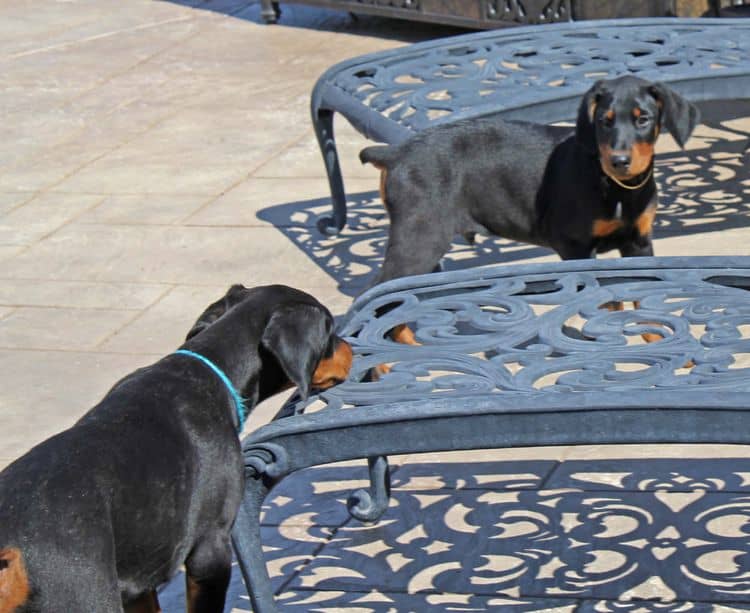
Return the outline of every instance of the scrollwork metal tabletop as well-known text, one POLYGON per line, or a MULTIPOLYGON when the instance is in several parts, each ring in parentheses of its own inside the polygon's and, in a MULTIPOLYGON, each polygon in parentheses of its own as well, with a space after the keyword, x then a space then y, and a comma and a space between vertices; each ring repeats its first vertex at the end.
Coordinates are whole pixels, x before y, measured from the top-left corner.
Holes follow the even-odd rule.
POLYGON ((248 477, 246 494, 235 529, 235 544, 255 610, 274 610, 273 595, 263 561, 259 525, 260 504, 272 487, 287 475, 302 468, 351 458, 369 458, 372 487, 353 494, 349 506, 356 518, 375 521, 389 502, 388 454, 446 450, 569 444, 673 442, 750 443, 750 257, 632 258, 575 261, 519 266, 498 266, 400 279, 375 287, 354 302, 339 331, 351 341, 357 355, 349 380, 297 407, 297 414, 260 428, 243 442, 248 477), (400 323, 412 327, 420 345, 401 345, 390 340, 386 332, 400 323), (387 364, 391 370, 378 380, 367 380, 372 366, 387 364))

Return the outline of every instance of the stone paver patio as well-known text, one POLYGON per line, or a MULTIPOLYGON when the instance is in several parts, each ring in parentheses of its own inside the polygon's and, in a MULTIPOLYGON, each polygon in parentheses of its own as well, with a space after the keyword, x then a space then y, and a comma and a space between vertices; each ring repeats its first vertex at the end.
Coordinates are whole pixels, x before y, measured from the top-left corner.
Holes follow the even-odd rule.
MULTIPOLYGON (((0 5, 0 112, 3 116, 0 167, 0 468, 46 437, 72 424, 122 375, 176 348, 202 309, 235 281, 250 285, 283 282, 313 293, 336 313, 343 313, 382 255, 383 213, 377 202, 377 171, 359 164, 356 154, 367 141, 343 122, 337 123, 337 138, 355 223, 339 238, 323 239, 314 230, 314 214, 328 208, 328 187, 308 114, 309 93, 317 77, 330 65, 351 56, 457 32, 449 29, 367 17, 355 22, 343 13, 286 5, 280 26, 262 26, 258 3, 250 0, 198 1, 28 0, 0 5)), ((536 449, 395 459, 395 505, 410 512, 396 510, 369 533, 347 518, 339 501, 365 473, 360 465, 326 469, 286 486, 270 503, 266 521, 273 572, 292 610, 313 610, 312 602, 358 611, 458 605, 509 606, 521 593, 509 587, 495 604, 487 601, 497 582, 444 585, 425 575, 411 582, 397 580, 405 559, 444 551, 449 545, 417 533, 402 539, 419 511, 427 527, 456 521, 454 506, 428 508, 427 498, 474 484, 472 496, 453 500, 468 509, 479 500, 477 491, 534 491, 538 503, 547 488, 569 488, 572 473, 588 475, 577 480, 580 488, 648 492, 634 475, 649 473, 646 458, 677 458, 658 474, 662 487, 711 489, 702 485, 713 469, 725 484, 714 488, 720 498, 745 489, 745 463, 681 463, 679 459, 749 457, 750 450, 739 447, 642 446, 536 449), (399 597, 431 587, 442 594, 423 605, 399 597), (447 595, 447 591, 473 585, 476 594, 447 595), (404 518, 400 532, 385 522, 404 518), (633 459, 613 467, 606 458, 633 459)), ((655 234, 657 255, 747 254, 750 232, 742 205, 750 200, 747 157, 699 157, 717 139, 741 143, 750 131, 750 109, 720 127, 700 128, 684 154, 663 138, 659 150, 675 171, 689 174, 698 160, 711 176, 691 177, 702 201, 721 205, 713 218, 690 214, 690 196, 674 195, 680 211, 665 212, 655 234), (726 180, 729 172, 733 192, 705 188, 707 179, 726 180)), ((546 250, 486 241, 483 259, 466 246, 457 245, 450 266, 496 261, 555 260, 546 250)), ((283 399, 277 397, 248 419, 248 430, 265 422, 283 399)), ((231 604, 243 612, 250 608, 238 575, 232 585, 231 604)), ((575 610, 576 604, 532 600, 533 610, 575 610)), ((176 584, 162 596, 166 611, 179 610, 176 584)), ((650 597, 669 599, 671 587, 649 583, 650 597)), ((513 562, 495 560, 492 572, 510 572, 513 562)), ((667 547, 664 539, 683 542, 675 530, 650 547, 667 547)), ((634 597, 649 597, 646 587, 634 597)))

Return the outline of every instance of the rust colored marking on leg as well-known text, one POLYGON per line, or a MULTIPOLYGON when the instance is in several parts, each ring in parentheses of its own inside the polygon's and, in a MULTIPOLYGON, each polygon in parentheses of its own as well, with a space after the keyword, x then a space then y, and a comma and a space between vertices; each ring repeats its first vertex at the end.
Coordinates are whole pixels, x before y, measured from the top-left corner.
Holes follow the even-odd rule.
POLYGON ((401 324, 390 330, 390 335, 393 340, 398 343, 410 345, 419 345, 421 344, 417 341, 413 332, 406 324, 401 324))
POLYGON ((155 590, 152 590, 143 594, 133 601, 130 602, 125 608, 126 613, 161 613, 162 610, 158 601, 158 598, 155 590))
POLYGON ((312 386, 319 389, 326 389, 346 380, 353 361, 353 354, 350 344, 340 339, 331 357, 322 359, 319 363, 312 377, 312 386))
POLYGON ((607 236, 613 233, 623 226, 622 221, 617 219, 597 219, 593 221, 592 230, 592 235, 598 238, 607 236))
POLYGON ((656 206, 649 206, 636 220, 635 224, 638 231, 641 236, 648 236, 651 234, 656 212, 656 206))
POLYGON ((197 602, 201 592, 201 585, 190 576, 186 574, 186 595, 187 609, 188 613, 197 613, 197 602))
POLYGON ((378 365, 377 365, 371 369, 371 374, 373 381, 377 381, 390 372, 392 367, 387 364, 383 363, 378 365))
POLYGON ((13 613, 28 600, 30 593, 30 586, 21 551, 15 548, 0 549, 0 613, 13 613))

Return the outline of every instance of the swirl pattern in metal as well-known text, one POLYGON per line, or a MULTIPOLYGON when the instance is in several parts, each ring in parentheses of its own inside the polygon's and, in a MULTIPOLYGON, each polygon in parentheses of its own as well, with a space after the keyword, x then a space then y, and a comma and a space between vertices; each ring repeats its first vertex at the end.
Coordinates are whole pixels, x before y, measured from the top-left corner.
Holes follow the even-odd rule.
MULTIPOLYGON (((422 43, 405 49, 366 56, 337 66, 321 78, 332 88, 358 102, 363 111, 373 112, 411 132, 464 117, 498 113, 522 107, 527 115, 529 107, 548 101, 578 97, 599 79, 633 73, 646 79, 676 82, 697 78, 714 78, 719 88, 722 78, 748 74, 750 63, 750 25, 741 21, 649 19, 568 24, 557 26, 485 33, 447 39, 438 44, 422 43)), ((570 118, 569 114, 547 118, 551 120, 570 118)))
POLYGON ((355 303, 341 332, 351 340, 357 357, 351 381, 325 392, 317 400, 333 407, 402 403, 431 397, 466 399, 499 394, 531 396, 578 392, 639 393, 649 389, 687 395, 694 391, 750 391, 750 271, 720 258, 696 258, 687 261, 710 263, 723 262, 727 265, 684 268, 676 258, 626 259, 525 266, 520 269, 501 266, 399 280, 374 288, 355 303), (389 339, 387 331, 404 322, 413 329, 420 346, 398 344, 389 339), (385 363, 392 365, 391 371, 376 382, 358 383, 372 367, 385 363), (624 302, 624 310, 606 309, 611 302, 624 302), (378 317, 376 313, 386 305, 391 309, 378 317))

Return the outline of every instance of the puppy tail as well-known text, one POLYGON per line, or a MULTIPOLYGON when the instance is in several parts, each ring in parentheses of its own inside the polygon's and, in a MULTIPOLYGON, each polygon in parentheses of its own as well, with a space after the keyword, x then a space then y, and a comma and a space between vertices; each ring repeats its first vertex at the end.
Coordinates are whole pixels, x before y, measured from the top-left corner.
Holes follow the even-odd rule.
POLYGON ((364 148, 359 155, 360 161, 364 164, 371 163, 376 167, 381 169, 388 168, 390 162, 392 161, 394 152, 394 147, 386 145, 377 145, 364 148))
POLYGON ((14 548, 0 549, 0 613, 11 613, 27 601, 30 593, 30 587, 21 552, 14 548))

